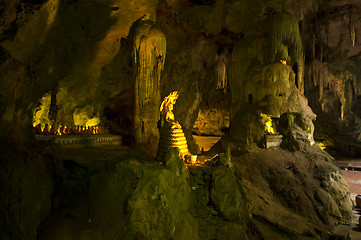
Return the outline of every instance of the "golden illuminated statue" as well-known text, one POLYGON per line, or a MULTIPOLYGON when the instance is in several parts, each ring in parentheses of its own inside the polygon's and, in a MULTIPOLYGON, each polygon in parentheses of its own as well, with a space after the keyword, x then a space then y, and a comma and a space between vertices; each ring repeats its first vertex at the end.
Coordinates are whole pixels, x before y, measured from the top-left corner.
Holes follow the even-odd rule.
POLYGON ((178 148, 181 157, 184 158, 189 154, 187 142, 183 131, 181 126, 179 122, 175 120, 175 117, 173 112, 173 105, 175 104, 178 97, 178 93, 179 92, 175 91, 170 93, 167 97, 165 97, 160 107, 161 117, 160 142, 159 142, 157 156, 157 160, 162 161, 167 151, 171 148, 178 148))
POLYGON ((173 105, 175 104, 178 97, 179 96, 177 91, 173 91, 175 92, 170 93, 163 101, 160 108, 161 116, 161 126, 163 126, 165 121, 169 123, 173 123, 172 128, 176 128, 177 127, 181 128, 181 126, 175 119, 173 111, 173 105))
POLYGON ((267 134, 277 134, 275 129, 274 126, 271 116, 266 114, 261 113, 260 115, 263 123, 265 127, 265 132, 266 130, 267 134))

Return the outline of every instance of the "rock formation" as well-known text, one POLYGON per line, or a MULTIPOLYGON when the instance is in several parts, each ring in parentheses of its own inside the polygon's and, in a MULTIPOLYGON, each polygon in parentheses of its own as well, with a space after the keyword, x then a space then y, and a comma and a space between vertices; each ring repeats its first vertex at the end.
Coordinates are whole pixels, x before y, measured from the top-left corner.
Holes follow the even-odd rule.
POLYGON ((166 57, 166 39, 163 33, 150 21, 149 17, 144 17, 133 24, 129 37, 132 38, 134 51, 133 49, 135 65, 134 63, 135 73, 135 98, 134 121, 134 135, 136 144, 145 151, 155 156, 155 153, 159 139, 159 132, 156 126, 159 119, 159 115, 158 110, 161 102, 160 97, 160 79, 166 57))

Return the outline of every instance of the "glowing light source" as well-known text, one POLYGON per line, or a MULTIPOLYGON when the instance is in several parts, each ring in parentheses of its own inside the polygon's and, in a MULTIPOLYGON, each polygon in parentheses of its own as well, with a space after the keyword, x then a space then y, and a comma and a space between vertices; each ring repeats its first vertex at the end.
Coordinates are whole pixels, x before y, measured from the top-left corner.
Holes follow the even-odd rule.
POLYGON ((92 107, 89 105, 81 109, 76 109, 73 114, 74 124, 76 125, 89 127, 87 126, 96 126, 100 124, 100 118, 98 115, 90 116, 93 111, 92 107))
POLYGON ((41 124, 43 127, 46 123, 51 122, 49 119, 49 114, 51 99, 51 92, 49 92, 45 94, 44 95, 39 101, 39 106, 34 109, 33 112, 33 127, 38 126, 36 125, 41 124))
POLYGON ((191 164, 193 165, 197 163, 197 155, 191 155, 191 164))
POLYGON ((273 122, 271 117, 269 115, 261 113, 260 115, 262 118, 262 122, 264 123, 265 127, 265 131, 270 134, 276 134, 276 132, 273 126, 273 122))
POLYGON ((280 62, 284 65, 288 64, 287 63, 287 61, 285 60, 280 60, 280 62))
POLYGON ((328 147, 327 146, 325 143, 321 142, 316 142, 317 145, 323 150, 324 150, 328 147))

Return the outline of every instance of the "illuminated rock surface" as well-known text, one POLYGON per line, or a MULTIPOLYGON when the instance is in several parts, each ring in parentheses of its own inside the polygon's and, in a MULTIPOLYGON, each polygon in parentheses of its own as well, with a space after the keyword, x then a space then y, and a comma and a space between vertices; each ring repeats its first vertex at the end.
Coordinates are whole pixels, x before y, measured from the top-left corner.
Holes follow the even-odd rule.
MULTIPOLYGON (((16 0, 0 3, 0 161, 0 207, 1 239, 37 239, 37 233, 75 200, 88 196, 87 203, 74 203, 81 215, 92 209, 91 224, 97 227, 81 233, 84 238, 89 234, 98 239, 136 238, 220 239, 261 239, 262 235, 278 239, 321 237, 349 218, 350 210, 346 187, 333 160, 314 145, 314 139, 334 148, 333 153, 359 144, 361 116, 360 99, 360 2, 355 0, 346 1, 326 0, 217 1, 209 0, 93 0, 16 0), (173 91, 179 91, 179 98, 174 107, 175 118, 181 124, 191 155, 201 152, 191 134, 223 136, 206 157, 223 156, 229 148, 235 169, 220 165, 185 168, 174 156, 168 156, 169 164, 166 168, 148 156, 154 155, 158 145, 159 131, 157 127, 160 100, 173 91), (113 153, 114 149, 96 149, 82 155, 68 149, 58 154, 52 144, 36 142, 32 127, 40 123, 53 125, 101 125, 109 127, 110 133, 122 135, 123 140, 136 154, 127 157, 106 155, 113 153), (267 115, 277 134, 283 135, 282 150, 262 150, 267 130, 261 114, 267 115), (68 195, 66 185, 75 187, 68 195), (71 162, 65 156, 70 153, 74 153, 71 162)), ((76 230, 71 221, 67 221, 68 229, 76 230)))
POLYGON ((333 225, 337 222, 349 222, 352 218, 352 206, 347 183, 341 176, 340 169, 335 166, 334 159, 320 150, 317 146, 313 147, 309 147, 307 153, 303 154, 299 152, 290 153, 279 149, 257 149, 248 153, 238 161, 233 161, 236 166, 241 169, 244 179, 244 183, 248 188, 253 201, 253 218, 260 230, 265 235, 266 239, 289 239, 289 236, 300 236, 301 239, 316 239, 320 232, 325 233, 332 230, 329 226, 333 225), (275 228, 281 230, 280 232, 276 233, 271 230, 275 228))

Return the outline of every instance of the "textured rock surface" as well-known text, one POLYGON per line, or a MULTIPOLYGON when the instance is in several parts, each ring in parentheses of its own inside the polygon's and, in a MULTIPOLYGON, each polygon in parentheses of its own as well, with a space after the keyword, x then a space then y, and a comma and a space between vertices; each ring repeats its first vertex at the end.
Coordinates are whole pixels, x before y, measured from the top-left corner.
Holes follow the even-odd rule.
POLYGON ((92 205, 93 211, 92 221, 98 229, 102 229, 104 239, 115 239, 123 236, 126 239, 134 239, 141 238, 145 239, 162 238, 176 238, 185 239, 186 235, 197 236, 197 226, 194 219, 188 212, 192 202, 191 197, 191 191, 187 183, 188 173, 183 164, 183 169, 178 169, 174 172, 174 168, 167 169, 156 163, 141 164, 136 159, 118 164, 113 172, 106 176, 101 182, 96 176, 91 183, 91 191, 94 195, 94 201, 92 205))
POLYGON ((222 236, 221 239, 231 239, 236 235, 241 239, 247 239, 246 226, 249 220, 248 200, 242 187, 241 180, 236 178, 232 170, 225 167, 219 167, 213 170, 213 185, 211 192, 206 177, 195 178, 184 165, 173 148, 166 156, 166 167, 153 161, 147 162, 131 159, 118 163, 114 170, 94 176, 90 183, 92 222, 93 227, 101 231, 103 239, 116 239, 120 237, 124 239, 152 239, 156 238, 167 239, 209 239, 209 237, 222 236), (216 210, 208 203, 209 199, 204 199, 205 195, 212 196, 216 210), (202 189, 206 192, 199 191, 199 185, 205 185, 208 189, 202 189), (232 181, 224 182, 223 176, 232 181), (222 184, 226 184, 227 188, 223 188, 222 184), (205 202, 198 205, 201 200, 205 202), (223 200, 224 193, 227 197, 223 200), (203 212, 200 208, 206 208, 203 212), (213 211, 211 216, 209 211, 213 211))
POLYGON ((307 153, 296 152, 292 153, 278 149, 270 149, 264 150, 256 149, 233 162, 242 172, 245 184, 249 189, 253 205, 253 217, 262 234, 266 237, 271 237, 274 232, 270 230, 269 226, 279 232, 278 235, 272 236, 278 239, 289 239, 289 236, 298 236, 311 239, 317 238, 320 233, 325 234, 332 229, 333 226, 339 222, 348 223, 352 218, 352 203, 350 197, 347 182, 340 176, 340 169, 335 166, 333 158, 321 150, 317 147, 309 147, 307 153))
POLYGON ((0 238, 8 240, 13 239, 36 239, 38 225, 51 213, 51 195, 53 191, 54 185, 50 172, 51 172, 49 164, 46 159, 38 154, 30 152, 23 152, 17 153, 14 148, 9 152, 1 147, 1 155, 0 160, 2 164, 0 168, 1 191, 0 196, 1 200, 0 209, 1 213, 0 220, 1 225, 0 238))
POLYGON ((193 133, 198 135, 219 136, 223 136, 230 123, 229 116, 229 111, 221 109, 211 108, 213 109, 200 109, 198 115, 198 117, 195 122, 193 126, 193 133))
POLYGON ((243 211, 248 208, 247 204, 250 204, 244 199, 247 199, 245 189, 239 189, 242 185, 242 179, 236 177, 233 169, 223 166, 219 166, 212 172, 211 195, 211 199, 214 204, 221 215, 226 219, 232 222, 240 222, 247 223, 247 211, 243 211), (240 214, 244 214, 243 216, 240 214))
POLYGON ((135 77, 135 92, 134 125, 133 123, 134 131, 135 144, 145 152, 155 157, 157 146, 157 142, 159 142, 159 132, 157 128, 157 124, 160 119, 159 108, 161 103, 160 94, 160 79, 166 57, 166 38, 162 31, 150 20, 148 16, 145 16, 133 24, 132 29, 131 27, 129 37, 133 44, 134 72, 136 72, 135 77))

